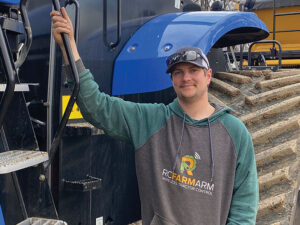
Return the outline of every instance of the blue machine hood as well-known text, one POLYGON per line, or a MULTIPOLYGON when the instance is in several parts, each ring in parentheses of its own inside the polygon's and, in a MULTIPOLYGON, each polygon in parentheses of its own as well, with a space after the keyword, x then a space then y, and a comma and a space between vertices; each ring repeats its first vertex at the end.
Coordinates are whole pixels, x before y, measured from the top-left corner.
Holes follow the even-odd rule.
POLYGON ((113 81, 112 94, 117 95, 131 94, 151 92, 162 90, 172 86, 170 76, 166 74, 167 67, 165 61, 167 57, 183 46, 192 46, 201 48, 206 55, 212 47, 222 47, 251 42, 263 39, 268 36, 268 30, 266 26, 254 13, 242 12, 190 12, 188 13, 177 13, 167 14, 156 17, 145 24, 132 36, 118 56, 115 62, 113 81))
POLYGON ((20 0, 0 0, 0 4, 2 3, 11 4, 15 4, 13 5, 17 4, 20 4, 20 0))

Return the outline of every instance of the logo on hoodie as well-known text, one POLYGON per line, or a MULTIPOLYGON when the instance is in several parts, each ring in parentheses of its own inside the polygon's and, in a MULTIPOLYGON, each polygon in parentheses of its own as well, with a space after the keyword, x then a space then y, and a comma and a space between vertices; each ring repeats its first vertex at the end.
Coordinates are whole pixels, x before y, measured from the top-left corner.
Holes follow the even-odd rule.
POLYGON ((193 176, 193 172, 196 168, 196 161, 194 157, 195 156, 186 155, 182 157, 181 161, 180 172, 183 173, 186 171, 186 172, 189 176, 193 176))

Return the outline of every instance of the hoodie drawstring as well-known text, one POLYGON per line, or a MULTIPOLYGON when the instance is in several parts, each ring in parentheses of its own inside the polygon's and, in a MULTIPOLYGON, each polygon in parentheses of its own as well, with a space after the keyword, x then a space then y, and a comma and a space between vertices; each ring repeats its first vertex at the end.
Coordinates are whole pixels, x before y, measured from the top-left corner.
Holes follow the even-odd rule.
POLYGON ((214 157, 212 145, 211 133, 210 122, 209 118, 206 120, 208 120, 208 124, 209 136, 210 147, 211 163, 211 182, 213 181, 214 175, 214 157))
POLYGON ((173 164, 173 171, 172 169, 173 173, 175 170, 177 159, 178 159, 179 151, 181 147, 183 137, 184 129, 184 124, 186 115, 184 112, 184 119, 183 117, 182 127, 180 140, 178 148, 176 154, 175 160, 173 164))
MULTIPOLYGON (((213 151, 212 142, 211 132, 210 121, 208 117, 207 119, 208 123, 209 141, 210 146, 209 147, 211 159, 211 182, 213 181, 214 175, 214 155, 213 151)), ((173 165, 173 169, 172 171, 174 172, 176 167, 176 163, 178 158, 182 143, 184 132, 184 126, 186 115, 184 112, 184 116, 182 124, 181 135, 179 144, 176 152, 176 156, 173 165)))

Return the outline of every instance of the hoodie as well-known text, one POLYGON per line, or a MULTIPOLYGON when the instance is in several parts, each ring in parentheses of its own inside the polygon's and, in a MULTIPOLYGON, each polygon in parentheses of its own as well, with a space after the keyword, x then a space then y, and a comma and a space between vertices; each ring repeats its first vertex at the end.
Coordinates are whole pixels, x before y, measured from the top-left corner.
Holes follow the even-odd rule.
POLYGON ((129 102, 100 92, 98 86, 89 70, 85 70, 83 66, 80 72, 80 90, 77 103, 85 119, 96 127, 104 130, 106 134, 114 138, 131 142, 135 150, 136 171, 140 194, 143 225, 248 225, 255 224, 258 202, 258 184, 254 151, 251 136, 242 122, 231 114, 229 109, 214 105, 215 113, 208 118, 201 120, 194 120, 184 113, 176 98, 170 105, 158 104, 145 104, 129 102))

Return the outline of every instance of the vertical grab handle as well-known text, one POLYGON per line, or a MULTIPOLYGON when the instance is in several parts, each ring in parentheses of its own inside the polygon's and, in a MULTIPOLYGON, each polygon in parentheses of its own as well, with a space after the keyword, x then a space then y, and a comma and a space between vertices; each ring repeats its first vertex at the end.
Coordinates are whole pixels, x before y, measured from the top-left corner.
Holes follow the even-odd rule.
MULTIPOLYGON (((54 138, 49 151, 49 160, 47 161, 43 164, 45 170, 46 169, 47 169, 53 161, 57 148, 62 137, 63 132, 66 125, 71 112, 73 106, 77 98, 79 91, 79 77, 74 58, 70 44, 67 34, 63 33, 62 36, 63 43, 66 50, 67 57, 70 64, 73 78, 75 83, 73 91, 68 103, 64 114, 61 120, 57 130, 54 136, 54 138)), ((53 6, 56 11, 60 11, 60 5, 58 0, 52 0, 53 6)))
POLYGON ((15 84, 16 80, 16 71, 11 53, 8 49, 9 49, 9 45, 6 36, 3 31, 1 25, 0 28, 0 45, 1 53, 0 55, 3 66, 5 77, 6 75, 6 88, 1 100, 0 107, 0 128, 2 127, 6 112, 7 112, 10 103, 11 103, 14 93, 15 84))
POLYGON ((65 5, 66 8, 69 4, 70 5, 74 4, 75 6, 75 32, 74 30, 75 36, 75 40, 77 44, 79 37, 80 18, 80 6, 78 1, 76 0, 66 0, 65 5))
POLYGON ((107 4, 107 0, 103 0, 103 39, 104 43, 107 47, 112 48, 116 47, 120 42, 121 38, 121 0, 118 0, 117 13, 117 40, 114 42, 108 42, 107 37, 107 4))

